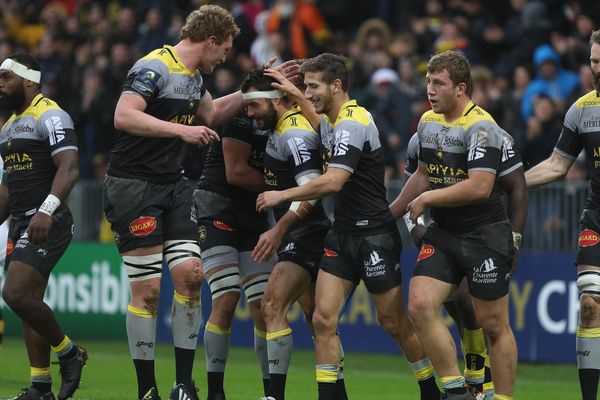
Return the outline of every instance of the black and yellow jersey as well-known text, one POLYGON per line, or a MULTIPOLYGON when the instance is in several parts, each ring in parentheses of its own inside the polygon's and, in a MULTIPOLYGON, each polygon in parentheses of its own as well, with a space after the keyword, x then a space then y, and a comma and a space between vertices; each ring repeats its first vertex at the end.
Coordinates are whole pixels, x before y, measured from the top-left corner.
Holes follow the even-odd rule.
POLYGON ((38 94, 29 106, 21 114, 12 114, 2 128, 0 135, 0 150, 4 164, 4 173, 3 180, 8 186, 11 214, 15 217, 27 217, 34 214, 50 192, 56 169, 52 157, 65 150, 77 150, 77 140, 73 126, 73 122, 67 113, 60 108, 55 102, 38 94))
MULTIPOLYGON (((128 73, 127 81, 123 89, 123 93, 133 93, 142 97, 148 103, 145 112, 159 119, 186 125, 196 125, 196 115, 199 104, 206 94, 203 84, 203 79, 198 71, 189 71, 182 62, 174 47, 166 46, 153 51, 135 63, 128 73)), ((182 164, 187 152, 185 144, 180 138, 164 138, 139 136, 120 130, 111 153, 108 174, 116 177, 140 179, 156 183, 171 183, 180 179, 182 172, 182 164)))
POLYGON ((264 167, 265 148, 269 132, 258 129, 254 121, 242 113, 227 122, 222 128, 220 133, 221 141, 215 141, 211 142, 205 162, 202 174, 198 183, 198 188, 215 192, 234 200, 238 204, 242 203, 254 208, 256 204, 257 193, 229 184, 226 175, 225 164, 222 143, 226 140, 232 140, 247 146, 250 150, 250 157, 248 164, 262 174, 264 167))
POLYGON ((350 179, 345 183, 340 192, 334 195, 334 229, 347 234, 374 234, 386 232, 395 226, 393 222, 386 196, 386 190, 384 184, 384 156, 380 141, 378 130, 370 114, 365 108, 358 106, 355 100, 351 100, 343 104, 335 121, 330 121, 326 116, 322 119, 320 127, 325 158, 329 168, 340 168, 348 171, 352 174, 350 179))
MULTIPOLYGON (((266 184, 273 190, 283 190, 297 186, 301 177, 311 173, 322 174, 322 158, 320 150, 321 145, 319 136, 298 108, 292 108, 283 115, 277 123, 274 132, 270 134, 267 143, 265 155, 265 167, 264 172, 266 184)), ((320 202, 314 206, 312 211, 305 221, 325 218, 324 211, 320 202)), ((277 220, 283 216, 290 207, 290 202, 285 202, 273 208, 274 215, 277 220)))
MULTIPOLYGON (((497 175, 502 158, 505 138, 511 137, 499 127, 489 113, 469 101, 461 117, 451 123, 446 122, 444 116, 431 111, 424 113, 419 122, 417 130, 420 150, 419 161, 425 163, 431 189, 437 189, 451 186, 468 178, 468 173, 472 171, 488 172, 497 175)), ((489 198, 477 203, 458 207, 432 207, 432 217, 440 227, 449 231, 462 232, 487 224, 501 221, 507 218, 501 196, 501 192, 497 179, 489 198)))
POLYGON ((600 210, 600 94, 595 89, 580 98, 570 107, 566 114, 561 134, 554 151, 563 156, 574 160, 578 156, 582 149, 586 150, 588 171, 591 181, 591 190, 587 201, 586 208, 600 210))

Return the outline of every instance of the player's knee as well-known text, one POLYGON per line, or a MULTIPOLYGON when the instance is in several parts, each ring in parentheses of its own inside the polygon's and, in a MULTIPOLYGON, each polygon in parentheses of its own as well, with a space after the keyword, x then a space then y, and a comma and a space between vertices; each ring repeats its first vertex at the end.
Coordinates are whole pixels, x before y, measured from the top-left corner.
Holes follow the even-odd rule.
POLYGON ((158 305, 160 293, 160 288, 156 287, 152 287, 145 291, 141 297, 141 301, 143 304, 143 308, 155 315, 158 311, 158 305))
POLYGON ((415 326, 419 325, 423 322, 428 320, 431 316, 431 308, 429 302, 425 301, 425 300, 415 296, 410 298, 407 307, 407 311, 409 316, 411 320, 415 326))
POLYGON ((600 317, 600 305, 595 297, 587 295, 582 295, 580 299, 580 314, 581 326, 587 328, 591 327, 595 320, 600 317))
POLYGON ((261 302, 261 313, 265 322, 265 323, 269 324, 273 322, 280 316, 282 307, 278 303, 274 298, 272 294, 267 291, 264 295, 261 302))
POLYGON ((220 296, 212 301, 212 307, 210 320, 215 321, 219 326, 228 326, 233 319, 237 305, 239 301, 240 297, 240 292, 231 291, 224 293, 220 296))
POLYGON ((501 336, 510 329, 507 319, 499 315, 491 315, 487 316, 484 316, 479 320, 481 328, 490 341, 494 341, 501 336))
POLYGON ((203 276, 200 259, 196 258, 190 258, 178 265, 178 273, 182 274, 181 279, 178 280, 176 290, 183 295, 190 296, 198 294, 201 288, 203 276))
POLYGON ((18 290, 16 290, 8 285, 5 285, 2 291, 2 297, 5 303, 14 311, 18 313, 23 306, 23 302, 25 301, 26 296, 23 296, 21 292, 21 295, 18 290))
POLYGON ((387 333, 393 337, 401 336, 402 331, 402 325, 400 320, 397 316, 386 314, 378 313, 378 321, 387 333))
POLYGON ((337 325, 337 315, 329 315, 317 309, 313 314, 312 320, 314 329, 316 334, 324 334, 331 333, 335 334, 336 329, 337 325))

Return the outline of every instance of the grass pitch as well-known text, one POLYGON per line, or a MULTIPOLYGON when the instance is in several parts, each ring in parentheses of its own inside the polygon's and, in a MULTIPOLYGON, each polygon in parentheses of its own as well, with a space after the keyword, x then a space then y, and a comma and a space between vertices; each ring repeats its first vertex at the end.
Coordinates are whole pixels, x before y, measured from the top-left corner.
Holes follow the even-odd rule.
MULTIPOLYGON (((397 355, 354 353, 347 353, 345 367, 346 382, 350 400, 419 400, 418 387, 405 360, 397 355)), ((126 342, 85 341, 80 343, 89 351, 90 358, 84 372, 81 388, 76 392, 75 399, 86 400, 123 400, 136 398, 135 374, 126 342)), ((572 364, 521 364, 518 369, 517 382, 514 398, 521 400, 537 399, 560 400, 580 398, 576 366, 572 364)), ((262 385, 255 354, 252 349, 232 348, 226 371, 226 394, 228 400, 257 400, 262 394, 262 385)), ((11 398, 23 387, 28 386, 29 367, 23 341, 17 338, 7 338, 0 350, 0 399, 11 398)), ((286 400, 305 400, 317 398, 316 384, 314 378, 314 353, 310 351, 295 351, 290 369, 286 394, 286 400)), ((167 400, 169 391, 174 379, 174 360, 172 348, 161 344, 157 348, 156 373, 162 399, 167 400)), ((196 356, 195 381, 200 390, 200 399, 206 399, 205 369, 203 351, 200 346, 196 356)), ((58 366, 52 365, 55 395, 59 386, 58 366)))

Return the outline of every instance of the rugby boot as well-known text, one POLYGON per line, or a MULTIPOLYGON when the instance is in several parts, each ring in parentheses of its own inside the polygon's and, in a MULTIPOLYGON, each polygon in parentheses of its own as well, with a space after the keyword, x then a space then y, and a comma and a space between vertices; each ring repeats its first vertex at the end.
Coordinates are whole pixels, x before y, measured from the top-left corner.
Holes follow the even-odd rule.
POLYGON ((467 392, 470 392, 474 399, 479 400, 485 400, 486 396, 482 384, 480 385, 471 385, 467 384, 467 392))
POLYGON ((442 400, 474 400, 475 398, 472 393, 468 390, 464 393, 460 394, 447 393, 443 393, 442 400))
POLYGON ((65 360, 59 360, 61 380, 61 385, 57 400, 63 400, 70 399, 79 386, 83 368, 86 364, 88 357, 87 351, 82 346, 75 345, 76 351, 75 356, 65 360))
POLYGON ((192 382, 192 388, 189 387, 181 383, 175 386, 170 393, 169 400, 199 400, 197 392, 199 390, 195 386, 194 382, 192 382))
POLYGON ((157 390, 155 387, 152 387, 143 397, 141 400, 161 400, 157 390))
POLYGON ((32 387, 30 388, 25 388, 16 396, 9 400, 56 400, 55 395, 51 392, 44 394, 32 387))

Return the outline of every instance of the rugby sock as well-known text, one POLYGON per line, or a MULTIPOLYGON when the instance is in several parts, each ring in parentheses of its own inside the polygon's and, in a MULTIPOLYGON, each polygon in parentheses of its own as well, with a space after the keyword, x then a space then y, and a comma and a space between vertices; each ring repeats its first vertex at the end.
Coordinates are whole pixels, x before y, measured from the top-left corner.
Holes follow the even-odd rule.
POLYGON ((316 364, 316 378, 318 385, 319 400, 335 400, 336 386, 336 382, 338 374, 339 369, 339 365, 329 364, 316 364))
POLYGON ((76 349, 70 339, 65 335, 61 342, 56 346, 51 346, 51 348, 56 354, 59 360, 69 359, 76 355, 76 349))
POLYGON ((346 391, 344 377, 344 370, 343 372, 345 356, 342 344, 340 339, 339 343, 340 345, 340 363, 336 382, 335 393, 335 400, 348 400, 348 396, 346 391))
POLYGON ((138 389, 138 398, 142 398, 151 388, 156 387, 154 368, 154 360, 156 328, 157 318, 156 314, 151 312, 128 305, 128 311, 126 317, 126 328, 131 356, 136 370, 138 389))
POLYGON ((292 328, 287 328, 277 332, 268 332, 266 336, 268 356, 269 382, 267 396, 271 396, 278 400, 284 400, 284 396, 287 374, 290 363, 293 347, 292 328))
POLYGON ((599 378, 600 360, 600 328, 584 328, 578 327, 576 335, 576 345, 577 361, 579 373, 579 378, 582 395, 583 400, 595 400, 597 395, 598 382, 599 378))
POLYGON ((200 298, 184 296, 175 291, 174 294, 171 314, 172 318, 171 323, 174 345, 176 369, 176 384, 182 383, 193 389, 192 380, 192 372, 198 335, 201 323, 201 315, 200 298))
POLYGON ((485 400, 493 400, 494 398, 495 389, 492 377, 491 370, 490 360, 488 354, 486 354, 485 363, 485 378, 483 388, 484 388, 485 400))
POLYGON ((465 380, 468 385, 474 386, 481 390, 483 386, 485 375, 485 360, 487 352, 483 331, 481 328, 473 330, 464 328, 461 343, 465 361, 465 365, 464 372, 465 380))
POLYGON ((420 397, 422 400, 431 399, 436 399, 440 397, 440 392, 437 386, 433 372, 433 367, 429 359, 426 358, 413 363, 408 362, 414 375, 418 382, 420 389, 420 397))
POLYGON ((40 393, 45 394, 51 392, 52 380, 50 369, 50 366, 42 368, 34 367, 30 367, 30 375, 31 387, 39 391, 40 393))
POLYGON ((267 332, 260 330, 255 327, 254 330, 254 346, 259 362, 260 366, 263 385, 264 394, 266 395, 268 390, 269 382, 269 368, 267 334, 267 332))
POLYGON ((223 383, 224 381, 224 372, 228 356, 230 334, 232 329, 224 329, 208 321, 206 324, 204 336, 204 341, 206 362, 208 386, 208 400, 214 399, 215 395, 220 395, 224 393, 223 383))
POLYGON ((462 376, 446 376, 440 378, 444 391, 448 394, 462 394, 466 393, 465 378, 462 376))

